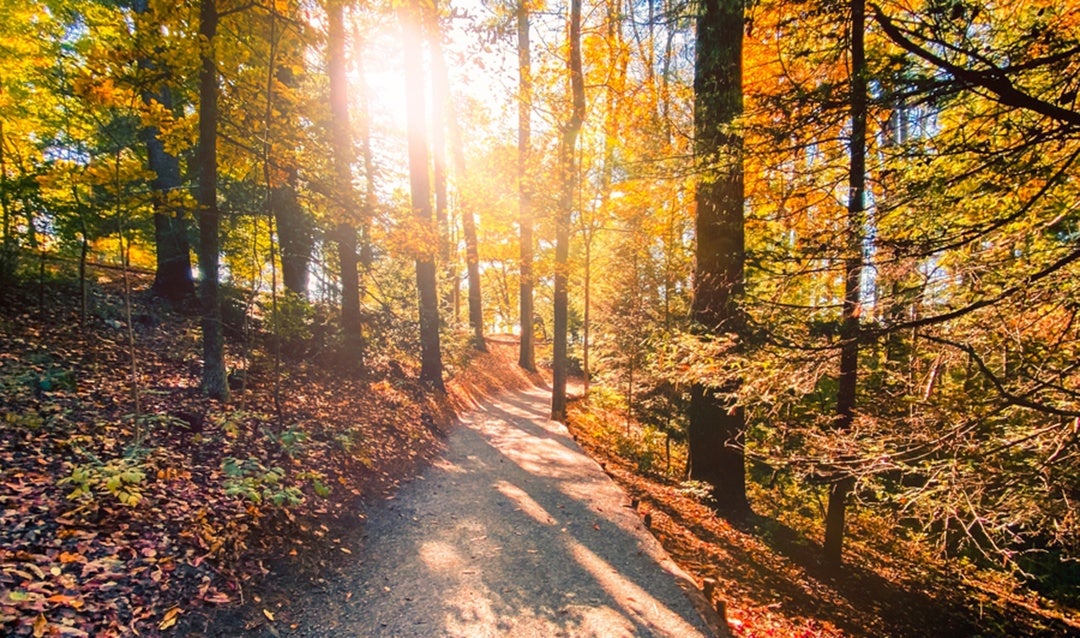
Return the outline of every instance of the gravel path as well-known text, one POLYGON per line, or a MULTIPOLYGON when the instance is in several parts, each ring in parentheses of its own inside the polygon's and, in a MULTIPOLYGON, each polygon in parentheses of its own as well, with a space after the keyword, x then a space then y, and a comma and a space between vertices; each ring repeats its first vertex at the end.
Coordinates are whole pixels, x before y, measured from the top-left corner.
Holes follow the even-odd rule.
POLYGON ((547 638, 558 636, 657 636, 690 637, 714 635, 698 611, 702 599, 643 526, 624 493, 577 446, 562 425, 547 420, 548 394, 538 389, 506 393, 466 415, 448 438, 446 453, 414 481, 401 488, 393 498, 368 511, 363 556, 342 556, 356 565, 345 582, 333 583, 332 604, 309 604, 294 635, 316 637, 357 636, 462 637, 511 636, 547 638))

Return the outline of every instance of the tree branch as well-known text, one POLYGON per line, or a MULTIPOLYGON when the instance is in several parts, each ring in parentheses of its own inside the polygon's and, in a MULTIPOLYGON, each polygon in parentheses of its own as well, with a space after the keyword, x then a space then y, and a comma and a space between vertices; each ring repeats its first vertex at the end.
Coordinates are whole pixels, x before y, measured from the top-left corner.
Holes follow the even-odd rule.
POLYGON ((1016 88, 1009 79, 1005 70, 993 65, 988 70, 976 70, 968 69, 953 63, 931 52, 912 41, 903 32, 876 4, 871 4, 875 19, 889 38, 903 49, 948 73, 958 80, 972 86, 984 88, 992 93, 1001 104, 1031 111, 1072 126, 1080 126, 1080 112, 1064 108, 1037 98, 1016 88))

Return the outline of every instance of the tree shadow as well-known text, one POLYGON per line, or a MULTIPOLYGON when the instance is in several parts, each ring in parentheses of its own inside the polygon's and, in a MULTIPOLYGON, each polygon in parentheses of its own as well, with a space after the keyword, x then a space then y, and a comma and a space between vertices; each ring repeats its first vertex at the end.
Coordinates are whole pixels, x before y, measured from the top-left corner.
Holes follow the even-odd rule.
POLYGON ((676 582, 676 576, 658 563, 659 544, 644 533, 639 517, 626 506, 626 495, 575 445, 563 427, 546 420, 537 397, 518 392, 501 398, 507 405, 484 404, 483 409, 466 416, 450 442, 446 454, 390 500, 369 511, 365 554, 350 588, 353 604, 338 607, 332 619, 321 621, 357 635, 527 635, 680 636, 709 635, 705 624, 676 582))

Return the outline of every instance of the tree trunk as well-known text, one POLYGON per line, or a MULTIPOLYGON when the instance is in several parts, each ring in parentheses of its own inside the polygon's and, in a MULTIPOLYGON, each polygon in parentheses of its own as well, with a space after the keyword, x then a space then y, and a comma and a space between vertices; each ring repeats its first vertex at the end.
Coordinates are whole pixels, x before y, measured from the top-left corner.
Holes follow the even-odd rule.
POLYGON ((306 296, 308 287, 310 262, 314 243, 314 227, 310 217, 300 204, 297 193, 298 173, 296 166, 292 166, 287 169, 286 183, 273 187, 270 196, 270 204, 276 225, 278 242, 280 246, 280 255, 283 282, 286 289, 300 296, 306 296))
MULTIPOLYGON (((418 0, 413 0, 398 11, 404 34, 404 51, 409 148, 410 190, 412 206, 422 228, 434 231, 429 177, 427 137, 425 129, 421 26, 422 10, 418 0)), ((436 246, 425 246, 418 254, 416 262, 421 349, 421 369, 420 380, 439 390, 443 390, 439 327, 438 293, 435 260, 436 246)), ((429 236, 436 236, 433 231, 429 236)))
POLYGON ((13 217, 9 208, 5 146, 4 122, 0 118, 0 214, 2 214, 2 230, 3 234, 2 253, 0 253, 0 285, 4 290, 8 290, 15 270, 15 243, 12 235, 13 225, 13 217))
POLYGON ((519 0, 517 11, 519 82, 518 125, 518 170, 520 245, 520 339, 519 366, 529 371, 535 371, 533 275, 533 226, 531 189, 528 174, 528 164, 530 160, 531 114, 532 87, 529 14, 526 0, 519 0))
POLYGON ((588 397, 590 392, 591 378, 590 348, 591 314, 592 245, 596 231, 586 228, 584 239, 585 249, 584 253, 583 292, 583 329, 582 358, 583 390, 584 396, 588 397))
MULTIPOLYGON (((179 159, 166 151, 156 126, 146 126, 139 132, 147 149, 148 167, 156 175, 150 184, 155 232, 156 263, 155 278, 151 289, 152 293, 175 303, 195 294, 194 283, 191 272, 191 259, 187 225, 182 207, 171 203, 170 199, 177 201, 176 195, 182 185, 179 159)), ((147 85, 156 89, 149 88, 142 93, 142 101, 148 105, 156 101, 166 110, 171 112, 174 107, 171 91, 162 79, 156 78, 147 85)), ((136 0, 133 7, 136 12, 142 14, 148 11, 148 0, 136 0)), ((139 62, 143 69, 153 72, 155 68, 154 60, 144 59, 139 62)))
POLYGON ((450 125, 449 96, 449 85, 441 45, 436 2, 434 10, 426 13, 427 34, 432 68, 430 83, 432 93, 431 104, 431 141, 434 188, 434 211, 438 236, 438 251, 437 260, 442 272, 443 288, 440 304, 441 317, 453 312, 454 287, 446 284, 457 279, 456 264, 451 260, 446 145, 446 129, 450 125))
POLYGON ((362 48, 360 44, 359 30, 355 22, 353 32, 357 75, 360 79, 357 88, 360 120, 357 124, 360 141, 365 180, 364 207, 360 230, 361 231, 360 262, 366 272, 371 268, 373 261, 373 249, 370 233, 371 222, 375 216, 377 207, 376 183, 373 151, 371 146, 370 117, 367 86, 364 81, 365 75, 364 61, 361 54, 362 48))
POLYGON ((344 343, 344 358, 351 363, 361 364, 364 348, 360 315, 359 284, 355 201, 352 186, 352 171, 353 153, 348 104, 343 7, 343 0, 328 0, 327 11, 328 38, 327 45, 333 162, 335 173, 334 196, 337 206, 337 218, 336 235, 342 287, 341 320, 344 343))
POLYGON ((570 224, 576 186, 575 150, 577 137, 584 120, 585 104, 581 52, 581 0, 571 0, 569 34, 570 55, 568 67, 572 97, 570 118, 563 130, 559 160, 561 191, 555 223, 556 237, 553 303, 554 307, 553 380, 551 416, 552 420, 564 422, 566 418, 566 389, 568 366, 567 356, 568 346, 568 292, 570 224))
MULTIPOLYGON (((851 0, 851 90, 850 97, 851 129, 848 216, 846 226, 845 293, 842 311, 840 364, 835 427, 842 431, 849 429, 853 419, 856 401, 860 322, 862 254, 865 195, 867 107, 866 63, 864 41, 865 15, 865 0, 851 0)), ((824 553, 826 565, 836 571, 841 567, 845 519, 846 499, 854 484, 852 477, 843 476, 831 486, 827 508, 824 553)))
MULTIPOLYGON (((727 333, 739 339, 743 330, 739 302, 744 282, 744 195, 741 134, 733 128, 742 114, 742 88, 741 67, 743 28, 743 0, 703 0, 697 22, 697 41, 695 63, 695 151, 704 174, 696 190, 696 263, 692 315, 699 327, 712 335, 727 333)), ((733 398, 738 389, 737 380, 718 390, 698 383, 691 388, 688 437, 691 478, 712 484, 714 497, 721 514, 737 518, 749 513, 745 482, 745 462, 742 448, 745 425, 744 411, 733 398)))
POLYGON ((200 0, 200 37, 208 43, 208 47, 202 50, 199 80, 199 115, 198 168, 199 180, 197 196, 199 211, 199 263, 202 276, 200 287, 204 362, 202 384, 203 390, 211 397, 227 402, 229 395, 224 358, 224 341, 221 311, 219 276, 219 213, 217 203, 217 152, 216 148, 218 109, 218 91, 216 69, 213 50, 218 20, 216 0, 200 0))
MULTIPOLYGON (((307 292, 312 251, 314 246, 314 224, 312 218, 301 205, 298 198, 299 173, 295 156, 289 156, 284 170, 286 174, 284 182, 272 185, 269 202, 276 226, 283 280, 286 289, 302 297, 306 296, 307 292)), ((288 66, 280 66, 272 72, 283 85, 292 89, 297 88, 297 78, 288 66)), ((286 100, 276 100, 276 107, 282 119, 287 120, 297 117, 286 100)))
MULTIPOLYGON (((482 353, 487 351, 483 328, 483 316, 477 233, 475 220, 470 202, 463 186, 466 175, 466 168, 462 136, 456 112, 447 104, 446 120, 451 133, 451 144, 458 187, 458 200, 461 213, 462 227, 466 249, 468 292, 469 324, 473 332, 473 346, 482 353)), ((445 94, 449 95, 447 70, 441 46, 436 45, 432 53, 432 57, 437 83, 441 84, 445 94)), ((437 43, 437 37, 432 39, 437 43)))

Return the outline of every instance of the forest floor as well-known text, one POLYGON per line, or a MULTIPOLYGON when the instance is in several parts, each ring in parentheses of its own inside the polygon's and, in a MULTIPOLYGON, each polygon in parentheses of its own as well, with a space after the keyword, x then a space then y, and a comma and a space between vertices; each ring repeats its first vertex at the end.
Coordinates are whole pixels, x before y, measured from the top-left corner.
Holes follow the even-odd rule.
MULTIPOLYGON (((244 365, 244 347, 229 351, 229 369, 250 368, 246 376, 235 375, 232 402, 225 406, 204 399, 198 389, 200 352, 196 317, 175 312, 143 293, 135 293, 132 319, 138 375, 139 419, 136 433, 127 327, 117 272, 96 273, 88 315, 80 318, 78 287, 59 282, 0 291, 0 632, 14 636, 288 635, 301 631, 301 608, 365 552, 365 518, 442 454, 453 419, 499 393, 542 383, 515 366, 512 340, 492 339, 492 353, 453 363, 448 396, 437 401, 394 361, 376 362, 366 378, 345 374, 321 352, 309 352, 275 372, 264 353, 244 365)), ((816 563, 817 540, 764 516, 740 528, 726 524, 677 482, 640 472, 587 429, 570 424, 576 438, 626 490, 668 552, 724 609, 732 633, 739 636, 1059 636, 1080 634, 1077 610, 1053 607, 1007 582, 975 582, 972 572, 947 574, 942 566, 854 541, 845 575, 832 579, 816 563)))
MULTIPOLYGON (((206 399, 198 389, 201 353, 196 316, 177 312, 143 291, 132 294, 132 328, 138 377, 138 427, 131 376, 131 352, 119 270, 94 270, 86 317, 81 317, 79 287, 66 279, 0 290, 0 636, 202 635, 220 625, 220 635, 238 635, 262 625, 287 627, 266 595, 285 585, 296 588, 355 550, 366 504, 379 501, 440 450, 454 411, 464 410, 476 396, 536 382, 515 367, 487 374, 484 354, 453 367, 449 395, 436 399, 397 361, 374 361, 366 377, 344 372, 327 354, 310 351, 274 371, 262 337, 233 335, 227 362, 231 374, 232 400, 227 406, 206 399), (275 375, 279 409, 275 409, 275 375)), ((146 290, 151 280, 132 274, 134 290, 146 290)))

